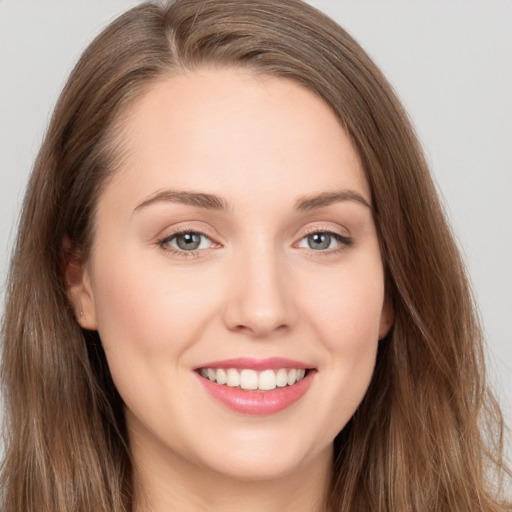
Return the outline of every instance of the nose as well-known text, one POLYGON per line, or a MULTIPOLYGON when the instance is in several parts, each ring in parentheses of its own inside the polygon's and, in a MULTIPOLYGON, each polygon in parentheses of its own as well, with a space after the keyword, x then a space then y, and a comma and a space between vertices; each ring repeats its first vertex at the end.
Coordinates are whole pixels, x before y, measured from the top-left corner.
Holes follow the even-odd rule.
POLYGON ((255 338, 265 338, 279 331, 283 332, 292 328, 297 318, 293 282, 284 262, 271 249, 254 250, 254 245, 249 254, 241 255, 229 270, 228 290, 224 313, 224 323, 229 330, 244 333, 255 338))

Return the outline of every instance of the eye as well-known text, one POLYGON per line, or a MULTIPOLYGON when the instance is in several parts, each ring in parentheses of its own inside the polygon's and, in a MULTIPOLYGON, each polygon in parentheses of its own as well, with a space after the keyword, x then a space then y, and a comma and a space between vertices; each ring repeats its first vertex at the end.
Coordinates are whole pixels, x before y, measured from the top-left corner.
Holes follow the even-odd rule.
POLYGON ((208 248, 212 246, 212 241, 205 235, 197 232, 187 231, 188 232, 176 233, 159 241, 159 244, 168 250, 184 251, 189 252, 208 248))
POLYGON ((349 237, 344 236, 338 233, 324 231, 320 231, 309 234, 300 240, 298 247, 311 249, 317 251, 323 251, 334 250, 346 246, 351 245, 352 241, 349 237))

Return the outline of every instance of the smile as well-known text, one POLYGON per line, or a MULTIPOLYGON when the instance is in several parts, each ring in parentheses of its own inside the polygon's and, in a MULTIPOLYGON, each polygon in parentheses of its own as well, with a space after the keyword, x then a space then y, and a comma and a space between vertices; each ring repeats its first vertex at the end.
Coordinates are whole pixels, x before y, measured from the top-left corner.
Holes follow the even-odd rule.
POLYGON ((306 374, 306 370, 302 368, 290 368, 268 369, 261 371, 257 371, 252 369, 222 368, 201 368, 199 372, 202 377, 212 382, 232 388, 236 388, 248 391, 254 390, 267 391, 271 391, 277 388, 283 388, 288 386, 292 386, 303 379, 306 374))
POLYGON ((265 415, 277 413, 288 408, 299 401, 308 392, 318 370, 300 362, 283 358, 256 359, 250 358, 240 358, 222 361, 211 362, 194 369, 200 384, 215 401, 232 410, 245 415, 265 415))

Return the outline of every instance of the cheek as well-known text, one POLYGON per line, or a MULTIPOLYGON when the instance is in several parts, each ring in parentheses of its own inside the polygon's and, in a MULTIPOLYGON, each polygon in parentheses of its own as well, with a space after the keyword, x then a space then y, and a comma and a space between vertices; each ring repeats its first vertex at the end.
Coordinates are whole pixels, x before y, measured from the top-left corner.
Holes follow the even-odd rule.
MULTIPOLYGON (((176 396, 183 397, 191 392, 183 384, 183 356, 199 340, 206 325, 212 321, 215 295, 203 292, 216 284, 208 281, 204 272, 189 272, 171 267, 166 259, 151 257, 144 251, 118 251, 117 255, 105 247, 94 266, 94 300, 98 322, 98 330, 114 382, 129 410, 138 411, 142 418, 157 416, 162 404, 169 404, 176 396)), ((194 397, 189 395, 187 401, 192 402, 194 397)))
POLYGON ((349 355, 353 352, 354 356, 364 351, 367 344, 372 345, 378 338, 384 299, 384 291, 383 276, 380 261, 375 261, 372 265, 341 268, 339 272, 332 272, 324 282, 329 284, 323 287, 319 286, 310 287, 309 294, 302 294, 308 298, 308 305, 303 309, 310 312, 310 320, 317 330, 323 333, 322 338, 330 350, 334 353, 341 349, 349 355))
POLYGON ((322 388, 331 392, 322 393, 318 407, 331 412, 325 415, 327 429, 333 437, 346 425, 363 399, 373 375, 378 345, 379 329, 384 298, 383 277, 379 259, 361 271, 357 268, 348 268, 332 275, 326 290, 321 291, 317 288, 309 295, 308 306, 303 311, 309 311, 309 320, 314 329, 317 339, 321 340, 326 357, 322 359, 324 363, 318 374, 319 382, 322 388))
POLYGON ((163 257, 156 261, 143 250, 119 259, 114 263, 103 259, 96 264, 94 297, 98 321, 98 330, 106 350, 110 350, 122 345, 125 349, 131 346, 146 351, 167 349, 176 350, 187 343, 209 318, 208 312, 212 310, 214 295, 203 292, 214 284, 206 281, 204 273, 193 273, 173 268, 163 257))

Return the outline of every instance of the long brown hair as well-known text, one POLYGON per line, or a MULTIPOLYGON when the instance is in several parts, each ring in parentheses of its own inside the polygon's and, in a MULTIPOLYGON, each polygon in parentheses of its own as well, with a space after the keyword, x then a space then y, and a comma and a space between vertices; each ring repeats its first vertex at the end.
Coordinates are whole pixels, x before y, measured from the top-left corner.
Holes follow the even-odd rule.
POLYGON ((25 199, 9 277, 3 333, 4 343, 2 374, 5 410, 5 458, 1 473, 1 511, 122 512, 132 511, 132 469, 121 400, 113 384, 97 333, 81 330, 67 297, 62 272, 63 260, 78 252, 86 258, 94 236, 94 207, 107 177, 116 170, 123 152, 121 131, 124 111, 157 80, 202 66, 245 67, 257 73, 290 79, 313 91, 331 107, 359 151, 370 187, 386 278, 386 290, 397 317, 392 331, 380 344, 375 372, 369 389, 357 412, 334 441, 335 457, 328 508, 353 512, 502 511, 509 505, 498 502, 500 475, 510 475, 502 460, 502 420, 498 406, 486 385, 482 337, 464 268, 445 219, 420 148, 404 110, 384 77, 357 43, 344 30, 320 12, 298 0, 178 0, 167 5, 143 4, 129 11, 108 26, 85 51, 63 90, 33 170, 25 199))

